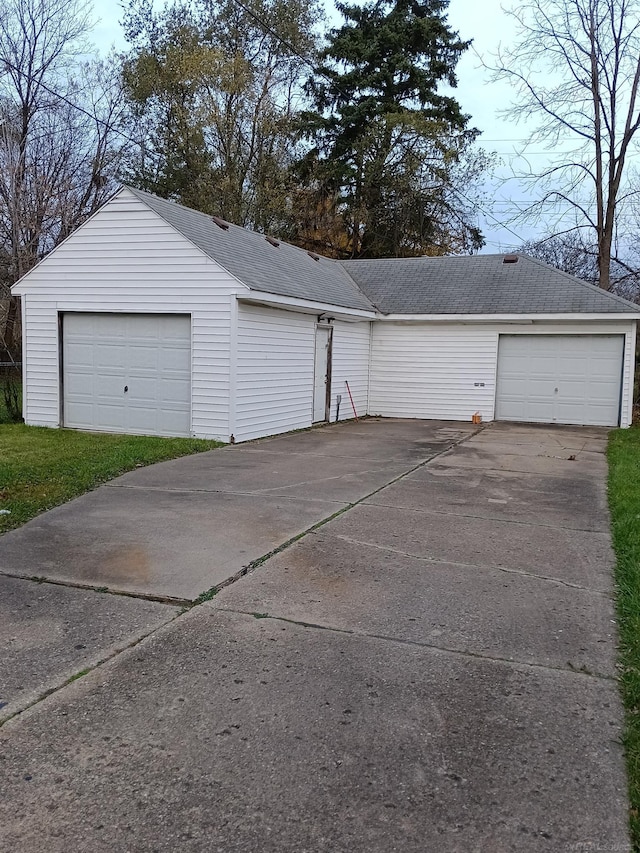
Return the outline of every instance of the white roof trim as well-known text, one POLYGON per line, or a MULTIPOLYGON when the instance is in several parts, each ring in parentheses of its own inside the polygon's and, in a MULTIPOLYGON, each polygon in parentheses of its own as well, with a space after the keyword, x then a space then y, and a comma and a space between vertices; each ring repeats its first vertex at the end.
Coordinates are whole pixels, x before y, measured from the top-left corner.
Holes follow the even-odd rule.
POLYGON ((632 313, 596 313, 542 314, 432 314, 399 314, 377 315, 375 319, 383 321, 398 322, 425 322, 454 323, 458 322, 471 323, 503 322, 510 323, 527 323, 556 321, 560 322, 575 321, 618 321, 635 322, 640 321, 640 309, 637 316, 632 313))
POLYGON ((379 319, 379 315, 372 311, 348 308, 328 303, 319 303, 298 298, 279 295, 266 292, 252 290, 249 294, 241 293, 236 294, 236 299, 241 303, 255 304, 312 314, 326 314, 337 319, 366 320, 372 320, 379 319))

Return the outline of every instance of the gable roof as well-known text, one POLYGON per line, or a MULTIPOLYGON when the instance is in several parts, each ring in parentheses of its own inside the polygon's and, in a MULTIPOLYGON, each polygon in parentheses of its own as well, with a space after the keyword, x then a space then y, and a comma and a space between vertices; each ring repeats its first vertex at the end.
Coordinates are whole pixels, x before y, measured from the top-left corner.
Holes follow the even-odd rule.
POLYGON ((519 255, 516 263, 505 263, 502 255, 427 257, 402 259, 345 261, 341 264, 379 311, 384 314, 501 314, 601 314, 640 313, 640 307, 526 255, 519 255))
POLYGON ((504 263, 504 254, 338 261, 313 254, 287 243, 268 239, 262 234, 228 223, 222 229, 211 216, 128 186, 128 190, 207 255, 251 290, 352 309, 399 315, 461 315, 640 314, 639 306, 526 255, 518 255, 517 263, 504 263))
POLYGON ((128 190, 213 260, 217 262, 242 283, 253 290, 347 308, 374 312, 375 308, 337 261, 316 255, 317 260, 304 250, 284 242, 273 245, 262 234, 228 223, 228 229, 221 228, 210 216, 156 196, 127 186, 128 190))

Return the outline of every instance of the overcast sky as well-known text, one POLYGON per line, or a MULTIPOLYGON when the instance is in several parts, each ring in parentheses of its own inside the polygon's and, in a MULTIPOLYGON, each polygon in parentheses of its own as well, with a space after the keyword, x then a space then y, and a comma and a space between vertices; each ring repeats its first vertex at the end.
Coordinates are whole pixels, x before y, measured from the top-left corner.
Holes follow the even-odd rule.
MULTIPOLYGON (((457 70, 459 84, 454 93, 466 113, 471 114, 471 124, 481 130, 480 144, 488 151, 496 152, 500 162, 495 172, 495 179, 486 184, 487 199, 483 206, 485 213, 479 212, 479 221, 487 241, 485 252, 503 251, 543 231, 543 225, 538 228, 512 223, 509 230, 498 223, 508 221, 510 214, 509 200, 522 201, 526 196, 526 190, 515 180, 506 180, 518 166, 519 158, 527 139, 527 128, 499 116, 499 111, 508 105, 512 94, 509 85, 491 82, 489 73, 483 69, 476 53, 489 59, 500 43, 508 44, 515 34, 510 20, 502 10, 500 0, 450 0, 448 18, 451 25, 463 39, 473 38, 473 50, 467 51, 460 61, 457 70)), ((104 53, 114 43, 119 49, 125 46, 118 21, 122 16, 122 10, 117 0, 94 0, 96 16, 99 20, 93 36, 99 50, 104 53)), ((534 167, 548 162, 549 154, 536 145, 527 149, 527 158, 534 167)))

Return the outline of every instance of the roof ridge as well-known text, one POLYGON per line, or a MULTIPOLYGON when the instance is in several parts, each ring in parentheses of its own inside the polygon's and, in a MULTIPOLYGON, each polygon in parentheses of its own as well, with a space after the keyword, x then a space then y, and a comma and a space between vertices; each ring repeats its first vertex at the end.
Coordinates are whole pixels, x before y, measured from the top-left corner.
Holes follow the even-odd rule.
POLYGON ((507 279, 503 281, 506 269, 500 262, 506 254, 421 256, 416 257, 339 259, 318 255, 321 265, 309 260, 307 249, 282 240, 279 247, 262 252, 259 241, 264 241, 265 233, 233 223, 222 233, 210 215, 128 185, 123 186, 192 244, 196 249, 223 269, 241 286, 253 291, 287 295, 321 302, 337 307, 349 307, 386 314, 397 313, 400 304, 399 313, 416 313, 408 309, 413 305, 439 304, 439 313, 457 314, 456 305, 468 302, 474 314, 480 306, 496 303, 498 289, 502 305, 527 305, 527 313, 538 313, 549 306, 554 314, 564 305, 568 313, 640 314, 640 306, 616 294, 606 291, 524 253, 519 253, 521 264, 512 264, 507 279), (446 298, 447 280, 458 279, 458 284, 446 298), (515 291, 507 284, 512 280, 515 291))
POLYGON ((479 254, 446 255, 440 255, 432 256, 428 255, 412 256, 405 256, 381 258, 358 258, 338 260, 340 264, 347 264, 368 263, 373 262, 377 263, 405 261, 409 262, 412 261, 420 262, 429 261, 443 261, 477 259, 488 259, 502 257, 507 253, 493 253, 479 254))

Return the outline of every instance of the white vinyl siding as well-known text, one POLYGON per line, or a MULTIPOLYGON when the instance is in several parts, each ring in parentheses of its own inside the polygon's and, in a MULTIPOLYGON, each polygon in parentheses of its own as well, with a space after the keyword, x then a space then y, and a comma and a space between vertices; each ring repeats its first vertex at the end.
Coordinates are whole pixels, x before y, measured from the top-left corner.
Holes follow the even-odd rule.
POLYGON ((635 323, 631 321, 590 321, 585 317, 584 321, 566 322, 504 323, 418 323, 377 322, 372 325, 369 413, 392 417, 411 417, 433 419, 469 420, 477 410, 485 421, 494 419, 499 334, 551 335, 620 334, 625 336, 621 413, 621 427, 631 424, 633 362, 635 350, 635 323))
POLYGON ((239 304, 236 349, 236 363, 235 384, 236 388, 234 437, 238 442, 311 426, 313 399, 315 333, 315 316, 259 306, 239 304))
POLYGON ((336 416, 337 396, 341 395, 339 420, 353 418, 354 414, 346 387, 348 381, 358 418, 368 413, 369 374, 369 359, 371 335, 371 322, 356 322, 334 321, 332 351, 331 414, 329 420, 334 421, 336 416))
POLYGON ((186 313, 192 315, 192 435, 229 440, 229 399, 231 303, 237 293, 246 289, 128 191, 123 190, 33 270, 24 280, 24 369, 25 383, 24 416, 27 423, 54 427, 60 424, 59 340, 58 312, 186 313))
POLYGON ((496 419, 528 422, 617 426, 619 422, 624 341, 624 335, 501 335, 499 340, 496 403, 496 419))
POLYGON ((38 426, 55 426, 59 425, 60 411, 58 362, 59 336, 56 303, 45 298, 33 298, 29 296, 23 296, 22 316, 23 322, 23 416, 27 424, 38 426))
POLYGON ((490 327, 391 323, 374 323, 372 335, 369 414, 382 416, 432 419, 471 420, 473 413, 479 410, 485 420, 492 420, 495 389, 497 335, 490 327))

